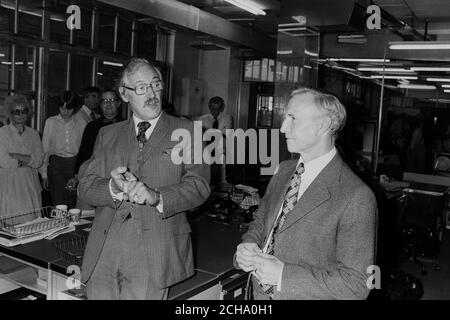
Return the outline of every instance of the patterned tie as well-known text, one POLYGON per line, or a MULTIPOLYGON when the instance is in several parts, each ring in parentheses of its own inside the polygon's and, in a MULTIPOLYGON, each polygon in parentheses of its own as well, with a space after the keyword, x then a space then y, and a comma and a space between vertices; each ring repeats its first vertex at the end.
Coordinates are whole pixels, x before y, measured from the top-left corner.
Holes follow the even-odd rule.
POLYGON ((218 121, 217 117, 214 117, 214 120, 212 128, 214 129, 218 129, 218 121))
POLYGON ((90 114, 90 116, 92 120, 96 120, 96 117, 94 111, 91 111, 90 114))
POLYGON ((145 133, 147 130, 151 125, 150 123, 146 121, 143 121, 138 123, 138 132, 137 139, 139 143, 139 148, 141 152, 147 140, 145 133))
MULTIPOLYGON (((291 177, 289 186, 284 199, 281 212, 274 223, 273 230, 269 239, 267 248, 266 253, 273 255, 274 251, 275 237, 277 233, 283 225, 286 219, 288 213, 293 209, 297 202, 298 194, 300 188, 301 182, 301 174, 303 174, 305 170, 304 167, 304 163, 300 163, 297 169, 291 177)), ((266 294, 268 294, 270 298, 273 298, 274 286, 262 284, 260 284, 266 294)))

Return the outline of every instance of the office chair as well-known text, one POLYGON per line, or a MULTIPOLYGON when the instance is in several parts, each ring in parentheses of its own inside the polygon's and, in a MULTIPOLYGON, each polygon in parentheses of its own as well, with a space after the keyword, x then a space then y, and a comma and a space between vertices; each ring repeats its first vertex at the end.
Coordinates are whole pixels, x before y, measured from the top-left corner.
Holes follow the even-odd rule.
POLYGON ((411 260, 420 266, 423 275, 427 274, 425 267, 423 262, 433 262, 435 270, 440 270, 439 262, 438 260, 440 245, 442 238, 444 226, 444 208, 446 197, 445 193, 434 192, 414 189, 405 189, 404 192, 405 197, 402 221, 402 228, 403 248, 409 256, 411 260))

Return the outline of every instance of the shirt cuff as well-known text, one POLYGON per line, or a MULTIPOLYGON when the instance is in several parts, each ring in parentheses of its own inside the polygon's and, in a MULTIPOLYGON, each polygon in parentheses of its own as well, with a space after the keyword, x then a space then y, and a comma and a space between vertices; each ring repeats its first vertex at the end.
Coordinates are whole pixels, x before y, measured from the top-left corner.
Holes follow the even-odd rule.
POLYGON ((160 200, 158 206, 156 206, 156 209, 161 213, 163 213, 163 200, 161 192, 160 195, 160 200))
POLYGON ((111 182, 112 184, 112 179, 110 179, 109 183, 109 187, 110 193, 112 197, 114 200, 123 201, 123 192, 115 193, 113 192, 111 182))
POLYGON ((282 288, 281 289, 282 281, 282 276, 284 265, 284 264, 283 262, 281 269, 278 279, 277 286, 277 291, 280 292, 281 292, 282 288))

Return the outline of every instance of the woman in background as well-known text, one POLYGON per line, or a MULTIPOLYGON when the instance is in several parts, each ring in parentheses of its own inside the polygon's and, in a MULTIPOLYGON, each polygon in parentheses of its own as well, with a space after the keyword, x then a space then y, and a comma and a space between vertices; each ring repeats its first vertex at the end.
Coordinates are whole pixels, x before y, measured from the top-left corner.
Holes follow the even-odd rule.
POLYGON ((40 138, 39 133, 26 125, 31 113, 31 106, 27 99, 24 95, 16 94, 17 95, 7 97, 5 101, 5 107, 9 116, 10 124, 0 127, 0 216, 7 215, 25 213, 29 212, 42 206, 41 195, 41 189, 37 170, 41 165, 43 161, 44 155, 43 147, 40 138))
POLYGON ((61 104, 59 108, 60 113, 47 119, 45 123, 43 137, 42 141, 45 152, 45 159, 41 171, 44 189, 49 189, 51 198, 53 205, 57 205, 64 204, 70 207, 74 207, 76 200, 76 195, 65 188, 69 179, 73 176, 76 160, 76 156, 79 150, 82 136, 86 123, 78 120, 73 116, 75 109, 81 107, 82 101, 80 97, 75 93, 71 91, 65 91, 61 98, 61 104))

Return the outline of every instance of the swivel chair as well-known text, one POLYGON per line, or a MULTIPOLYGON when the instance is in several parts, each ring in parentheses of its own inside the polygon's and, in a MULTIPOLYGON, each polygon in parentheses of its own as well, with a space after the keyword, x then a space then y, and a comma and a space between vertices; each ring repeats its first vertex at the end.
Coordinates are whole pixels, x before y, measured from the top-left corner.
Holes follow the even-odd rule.
POLYGON ((402 221, 402 241, 404 251, 409 255, 410 259, 420 266, 423 275, 427 274, 425 267, 423 262, 433 262, 435 270, 440 270, 438 258, 439 256, 440 244, 442 240, 444 225, 444 209, 446 197, 445 193, 427 191, 412 189, 405 189, 404 192, 405 197, 402 221))

